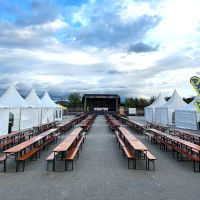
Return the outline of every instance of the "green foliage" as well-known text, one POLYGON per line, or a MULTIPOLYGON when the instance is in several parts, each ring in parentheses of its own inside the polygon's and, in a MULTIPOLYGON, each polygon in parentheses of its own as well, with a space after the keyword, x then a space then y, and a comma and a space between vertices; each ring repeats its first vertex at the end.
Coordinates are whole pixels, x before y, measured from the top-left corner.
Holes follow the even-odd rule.
POLYGON ((156 99, 156 97, 154 96, 152 96, 149 101, 149 105, 151 105, 156 99))
POLYGON ((170 95, 169 97, 167 96, 164 97, 164 98, 167 102, 170 98, 170 95))
POLYGON ((82 98, 80 94, 78 93, 71 93, 71 95, 70 93, 68 97, 69 101, 69 106, 72 107, 82 107, 82 98))
POLYGON ((195 97, 193 96, 188 98, 183 98, 184 101, 189 104, 190 103, 194 100, 195 97))
POLYGON ((124 103, 125 107, 141 108, 143 108, 149 105, 154 102, 155 98, 156 97, 151 97, 151 99, 149 100, 147 100, 143 98, 138 98, 140 99, 136 98, 126 98, 124 103))

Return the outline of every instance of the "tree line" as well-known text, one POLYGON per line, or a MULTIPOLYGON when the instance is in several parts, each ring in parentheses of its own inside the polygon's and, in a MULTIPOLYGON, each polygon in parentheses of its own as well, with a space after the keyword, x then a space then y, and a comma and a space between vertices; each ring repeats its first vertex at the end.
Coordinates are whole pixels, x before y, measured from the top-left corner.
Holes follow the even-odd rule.
MULTIPOLYGON (((153 95, 150 99, 140 98, 135 98, 129 97, 125 98, 125 100, 119 105, 129 108, 143 108, 150 105, 155 101, 156 97, 154 96, 153 95)), ((70 93, 67 99, 65 99, 58 101, 58 103, 64 106, 71 107, 76 107, 80 108, 83 107, 82 99, 82 95, 79 93, 70 93)), ((194 98, 195 97, 191 97, 189 98, 183 98, 183 99, 186 103, 190 103, 194 98)), ((169 100, 170 97, 165 97, 165 100, 169 100)))

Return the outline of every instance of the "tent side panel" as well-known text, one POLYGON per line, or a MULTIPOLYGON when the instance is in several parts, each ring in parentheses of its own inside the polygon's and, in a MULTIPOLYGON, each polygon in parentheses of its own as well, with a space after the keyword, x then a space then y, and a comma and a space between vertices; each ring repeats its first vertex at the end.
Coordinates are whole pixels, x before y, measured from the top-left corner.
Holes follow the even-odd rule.
POLYGON ((21 114, 21 122, 20 129, 23 129, 30 128, 37 125, 38 123, 38 109, 34 108, 28 108, 26 109, 22 109, 21 114))
POLYGON ((20 124, 20 109, 16 109, 18 108, 14 109, 10 109, 10 111, 14 116, 14 121, 12 129, 12 131, 19 131, 20 126, 19 128, 20 124))
POLYGON ((153 122, 153 109, 151 108, 145 108, 145 120, 148 122, 153 122))
POLYGON ((188 111, 180 110, 176 110, 175 113, 175 126, 179 128, 189 129, 196 130, 197 130, 197 116, 195 111, 188 111))
POLYGON ((58 108, 56 108, 54 114, 55 118, 54 116, 55 121, 61 121, 62 119, 62 109, 58 108))
POLYGON ((54 121, 54 109, 50 108, 42 108, 42 124, 47 123, 54 121))
POLYGON ((0 135, 3 135, 8 134, 8 130, 9 116, 9 110, 7 109, 0 109, 0 120, 1 118, 0 123, 0 135))
POLYGON ((163 108, 159 107, 161 108, 156 108, 155 111, 155 117, 156 123, 163 124, 165 124, 165 126, 168 122, 168 112, 167 108, 163 108))

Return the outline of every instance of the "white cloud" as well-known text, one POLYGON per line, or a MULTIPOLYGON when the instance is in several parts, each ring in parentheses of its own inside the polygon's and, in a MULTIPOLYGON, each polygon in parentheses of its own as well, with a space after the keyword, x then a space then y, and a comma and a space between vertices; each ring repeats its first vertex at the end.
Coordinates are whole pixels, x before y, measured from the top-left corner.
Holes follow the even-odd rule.
POLYGON ((147 2, 127 0, 122 0, 117 2, 119 3, 117 4, 121 5, 121 9, 119 13, 119 14, 121 18, 125 23, 130 22, 130 20, 134 20, 138 18, 139 17, 143 16, 145 12, 146 15, 153 16, 157 14, 154 9, 152 9, 150 4, 147 2))
POLYGON ((151 40, 155 40, 160 41, 161 44, 167 46, 172 44, 176 45, 175 48, 181 43, 183 44, 184 40, 188 40, 188 38, 192 41, 197 33, 196 31, 199 25, 200 21, 200 14, 199 10, 200 6, 200 1, 196 0, 170 0, 168 1, 164 1, 158 6, 160 15, 162 16, 162 20, 158 26, 151 30, 148 34, 148 36, 151 40))
MULTIPOLYGON (((200 21, 200 4, 198 0, 139 1, 126 0, 114 1, 116 0, 100 1, 91 0, 86 4, 76 7, 65 13, 56 11, 52 18, 45 15, 45 21, 40 21, 38 16, 36 21, 28 23, 23 22, 23 27, 17 23, 0 21, 0 26, 1 30, 0 37, 0 81, 2 87, 5 88, 5 84, 13 80, 27 84, 31 84, 35 86, 39 89, 43 88, 62 93, 67 92, 78 91, 83 93, 90 92, 104 93, 102 92, 118 93, 124 96, 145 97, 155 96, 161 91, 166 95, 170 95, 176 87, 182 96, 192 96, 194 92, 188 81, 191 76, 199 72, 198 66, 200 62, 200 52, 199 41, 200 31, 199 27, 200 21), (141 51, 140 53, 128 52, 128 47, 138 43, 153 47, 158 46, 154 51, 149 52, 141 51)), ((45 7, 41 6, 39 10, 43 13, 45 7)))

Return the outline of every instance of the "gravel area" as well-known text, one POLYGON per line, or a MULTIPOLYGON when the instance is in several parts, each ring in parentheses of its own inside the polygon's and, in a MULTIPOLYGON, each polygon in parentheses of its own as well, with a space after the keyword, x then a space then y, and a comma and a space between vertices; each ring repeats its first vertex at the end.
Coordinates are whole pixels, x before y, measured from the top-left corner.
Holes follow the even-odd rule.
MULTIPOLYGON (((157 158, 155 165, 156 167, 155 171, 137 170, 127 169, 127 161, 123 158, 122 153, 119 149, 114 136, 109 130, 105 120, 104 116, 98 116, 95 121, 91 130, 83 146, 78 160, 74 162, 74 171, 70 172, 66 172, 62 171, 63 167, 62 163, 58 163, 58 169, 62 172, 47 172, 45 158, 49 155, 51 151, 58 143, 52 146, 50 150, 41 153, 41 157, 36 161, 27 162, 24 172, 15 173, 15 164, 11 160, 8 164, 8 173, 0 172, 0 199, 4 200, 92 200, 145 200, 189 200, 187 199, 198 200, 200 197, 200 173, 194 173, 192 163, 190 162, 179 162, 173 159, 171 153, 161 151, 158 146, 152 144, 144 139, 144 137, 131 130, 134 135, 144 143, 157 158)), ((142 160, 138 167, 144 168, 145 164, 142 160)), ((60 143, 66 136, 67 134, 62 136, 60 143)), ((2 164, 0 169, 3 170, 2 164)))

